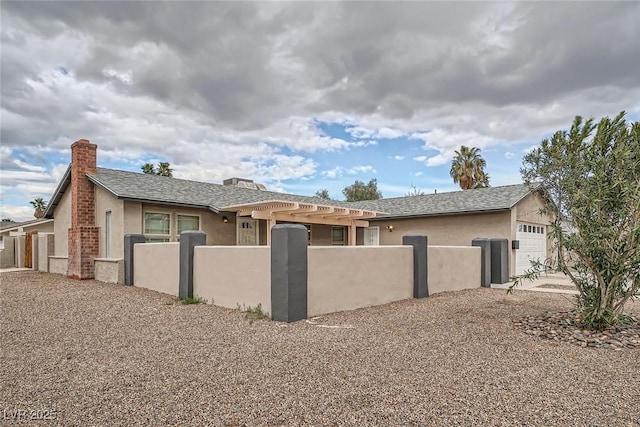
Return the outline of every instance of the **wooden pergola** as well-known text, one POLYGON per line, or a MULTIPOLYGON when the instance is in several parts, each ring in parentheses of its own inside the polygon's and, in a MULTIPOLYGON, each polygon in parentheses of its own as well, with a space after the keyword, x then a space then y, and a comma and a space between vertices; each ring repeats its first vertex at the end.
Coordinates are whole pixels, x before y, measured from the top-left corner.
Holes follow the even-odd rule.
POLYGON ((356 245, 356 227, 368 227, 370 223, 366 220, 381 214, 373 211, 335 206, 309 203, 295 202, 275 200, 223 207, 221 211, 235 212, 237 217, 249 217, 267 221, 267 245, 270 245, 271 236, 270 229, 278 222, 345 226, 349 227, 348 244, 352 246, 356 245))

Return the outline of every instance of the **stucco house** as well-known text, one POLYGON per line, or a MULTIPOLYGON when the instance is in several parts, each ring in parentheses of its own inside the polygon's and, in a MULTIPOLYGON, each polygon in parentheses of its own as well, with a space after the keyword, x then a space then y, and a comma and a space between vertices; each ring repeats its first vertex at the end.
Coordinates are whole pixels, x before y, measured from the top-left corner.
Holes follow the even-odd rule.
POLYGON ((206 233, 207 245, 269 245, 271 227, 277 223, 297 223, 307 225, 309 245, 378 245, 399 244, 402 234, 417 232, 428 234, 430 245, 469 245, 475 237, 503 238, 519 242, 519 249, 513 249, 510 258, 510 274, 519 271, 525 258, 547 253, 546 230, 549 220, 539 215, 540 196, 524 185, 518 185, 362 202, 344 202, 263 190, 249 181, 235 178, 226 180, 224 185, 178 179, 97 167, 97 146, 86 140, 80 140, 71 145, 72 161, 49 202, 44 218, 54 219, 55 253, 58 267, 63 262, 68 275, 80 279, 93 277, 94 259, 123 259, 125 234, 143 234, 148 242, 176 242, 183 231, 198 230, 206 233))

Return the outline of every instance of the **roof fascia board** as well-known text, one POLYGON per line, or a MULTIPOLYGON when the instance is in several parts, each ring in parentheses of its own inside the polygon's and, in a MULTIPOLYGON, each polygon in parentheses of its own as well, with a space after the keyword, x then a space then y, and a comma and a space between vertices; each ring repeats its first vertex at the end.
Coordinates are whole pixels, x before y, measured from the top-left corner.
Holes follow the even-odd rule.
POLYGON ((86 176, 89 180, 91 182, 101 188, 110 193, 114 196, 118 198, 120 198, 118 194, 114 191, 105 185, 101 182, 94 176, 90 174, 86 174, 86 176))
POLYGON ((512 204, 511 207, 512 208, 525 199, 536 192, 540 191, 541 190, 541 186, 540 184, 537 184, 529 186, 529 191, 524 195, 512 204))
POLYGON ((62 196, 68 187, 71 181, 71 165, 69 164, 59 183, 55 190, 49 203, 48 203, 44 213, 44 218, 53 219, 53 214, 62 196))
POLYGON ((454 212, 448 212, 427 214, 405 215, 399 215, 395 216, 391 215, 385 216, 379 216, 374 218, 370 218, 369 221, 375 221, 397 219, 410 219, 427 217, 442 216, 464 215, 473 214, 491 213, 509 211, 513 208, 499 208, 501 209, 479 210, 468 211, 454 212))

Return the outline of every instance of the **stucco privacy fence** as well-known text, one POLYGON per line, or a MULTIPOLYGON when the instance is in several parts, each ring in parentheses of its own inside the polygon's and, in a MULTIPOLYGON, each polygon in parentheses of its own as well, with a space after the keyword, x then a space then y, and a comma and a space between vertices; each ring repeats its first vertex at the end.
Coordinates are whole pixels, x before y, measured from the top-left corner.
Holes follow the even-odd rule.
POLYGON ((179 243, 144 243, 143 235, 125 235, 124 283, 154 290, 183 298, 200 297, 215 305, 230 308, 254 308, 259 306, 275 320, 291 322, 318 315, 376 305, 411 298, 422 298, 440 292, 489 286, 492 280, 498 280, 508 265, 501 255, 500 250, 506 251, 506 242, 494 242, 488 239, 475 239, 470 247, 428 246, 426 235, 405 235, 401 246, 336 246, 330 247, 308 246, 306 228, 301 225, 281 224, 273 227, 271 247, 241 246, 206 246, 206 233, 194 231, 182 232, 179 243), (498 265, 494 267, 491 261, 492 255, 498 265), (491 252, 494 245, 497 252, 491 252))

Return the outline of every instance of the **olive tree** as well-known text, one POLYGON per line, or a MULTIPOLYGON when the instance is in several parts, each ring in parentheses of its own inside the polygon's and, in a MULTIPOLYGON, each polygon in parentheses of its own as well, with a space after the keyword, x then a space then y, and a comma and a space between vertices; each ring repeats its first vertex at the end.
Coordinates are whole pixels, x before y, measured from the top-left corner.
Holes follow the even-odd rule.
POLYGON ((625 303, 640 291, 640 122, 627 122, 623 112, 613 119, 604 118, 596 125, 592 119, 584 121, 580 116, 576 117, 569 131, 559 131, 525 156, 521 173, 524 181, 539 188, 545 199, 543 214, 550 214, 553 219, 549 235, 553 241, 554 256, 544 262, 533 263, 532 268, 523 275, 517 277, 510 290, 524 279, 535 279, 546 269, 552 268, 563 272, 573 281, 579 293, 576 301, 579 312, 578 322, 585 327, 599 329, 608 325, 630 320, 623 313, 625 303))
POLYGON ((378 191, 377 184, 377 179, 372 179, 366 184, 358 179, 351 185, 344 188, 342 192, 345 197, 345 200, 350 202, 357 201, 377 200, 382 198, 382 193, 378 191))

